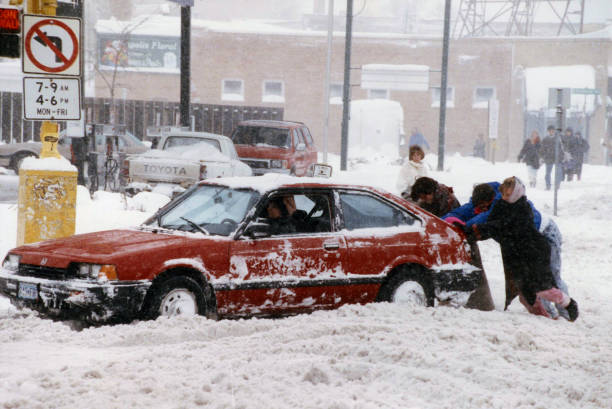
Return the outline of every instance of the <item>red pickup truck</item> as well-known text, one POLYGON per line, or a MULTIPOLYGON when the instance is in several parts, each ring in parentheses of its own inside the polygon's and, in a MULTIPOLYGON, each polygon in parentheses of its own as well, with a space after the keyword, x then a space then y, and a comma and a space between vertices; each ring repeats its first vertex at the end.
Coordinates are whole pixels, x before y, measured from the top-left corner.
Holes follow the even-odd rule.
POLYGON ((302 176, 306 175, 311 165, 317 162, 317 150, 312 137, 306 125, 300 122, 267 120, 249 120, 240 122, 233 132, 231 137, 241 160, 251 167, 254 175, 260 175, 271 172, 302 176))

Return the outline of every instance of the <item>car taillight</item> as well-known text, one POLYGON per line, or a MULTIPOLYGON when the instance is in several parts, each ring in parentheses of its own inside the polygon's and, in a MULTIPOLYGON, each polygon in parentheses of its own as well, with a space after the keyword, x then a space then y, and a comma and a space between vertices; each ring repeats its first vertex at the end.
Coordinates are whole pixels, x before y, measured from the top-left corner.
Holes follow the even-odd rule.
POLYGON ((206 165, 200 165, 200 180, 205 179, 206 179, 207 175, 207 172, 206 165))

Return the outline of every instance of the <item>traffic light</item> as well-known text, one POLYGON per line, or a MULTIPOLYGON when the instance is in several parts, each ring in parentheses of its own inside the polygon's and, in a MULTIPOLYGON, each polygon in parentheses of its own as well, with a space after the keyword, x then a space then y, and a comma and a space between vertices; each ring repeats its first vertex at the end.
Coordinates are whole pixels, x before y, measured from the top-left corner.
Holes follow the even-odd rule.
POLYGON ((0 57, 16 58, 20 58, 20 39, 21 23, 20 8, 9 6, 0 6, 0 57))

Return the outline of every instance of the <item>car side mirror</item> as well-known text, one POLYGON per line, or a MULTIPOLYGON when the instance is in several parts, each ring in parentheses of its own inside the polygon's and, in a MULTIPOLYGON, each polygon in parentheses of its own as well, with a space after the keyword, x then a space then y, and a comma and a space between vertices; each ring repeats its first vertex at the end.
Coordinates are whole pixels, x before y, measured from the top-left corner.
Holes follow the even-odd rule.
POLYGON ((266 222, 264 218, 259 218, 255 220, 250 222, 245 229, 244 234, 246 236, 254 239, 257 238, 264 238, 271 237, 270 224, 266 222))
POLYGON ((306 147, 305 143, 298 143, 297 147, 296 145, 296 150, 298 151, 302 151, 306 149, 306 147))

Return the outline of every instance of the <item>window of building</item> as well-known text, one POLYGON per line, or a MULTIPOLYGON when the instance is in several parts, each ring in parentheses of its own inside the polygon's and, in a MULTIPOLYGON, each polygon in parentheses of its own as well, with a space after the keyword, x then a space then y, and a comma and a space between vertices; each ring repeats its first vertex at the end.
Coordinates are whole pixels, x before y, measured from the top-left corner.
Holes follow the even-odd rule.
MULTIPOLYGON (((440 87, 432 87, 432 107, 440 107, 440 87)), ((446 107, 454 107, 454 87, 449 86, 447 87, 446 102, 446 107)))
POLYGON ((224 79, 222 83, 222 100, 233 101, 244 101, 244 84, 243 80, 235 79, 224 79))
POLYGON ((488 100, 496 98, 496 92, 494 87, 477 87, 474 89, 473 104, 473 108, 488 108, 488 100))
POLYGON ((330 91, 329 95, 330 99, 330 104, 342 104, 343 90, 343 85, 340 83, 332 83, 334 84, 330 84, 330 91))
POLYGON ((284 93, 284 85, 282 81, 274 80, 268 80, 263 82, 263 87, 262 102, 283 103, 285 102, 284 93))
POLYGON ((385 89, 368 89, 368 99, 389 99, 389 90, 385 89))

